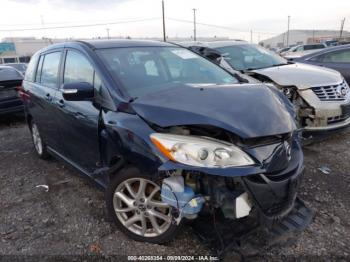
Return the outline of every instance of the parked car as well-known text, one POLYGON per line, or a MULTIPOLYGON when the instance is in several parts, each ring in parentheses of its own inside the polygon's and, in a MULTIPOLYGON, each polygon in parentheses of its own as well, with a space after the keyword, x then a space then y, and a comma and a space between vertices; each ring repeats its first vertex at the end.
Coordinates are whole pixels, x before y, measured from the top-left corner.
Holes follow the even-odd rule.
POLYGON ((187 47, 204 55, 206 54, 206 48, 219 52, 225 62, 220 61, 219 64, 228 70, 235 70, 246 74, 262 82, 275 84, 292 102, 297 110, 297 118, 299 126, 303 128, 306 133, 324 131, 334 130, 346 127, 350 124, 350 90, 347 83, 340 73, 333 70, 316 66, 290 62, 283 58, 263 48, 263 47, 246 42, 224 41, 216 41, 218 42, 194 43, 182 43, 182 45, 187 47))
POLYGON ((96 40, 61 43, 53 45, 39 51, 33 56, 28 68, 23 85, 23 92, 29 96, 25 103, 26 116, 37 155, 44 159, 51 155, 62 159, 93 180, 106 190, 106 200, 108 212, 120 230, 135 240, 162 243, 172 239, 185 219, 195 219, 203 210, 222 213, 228 219, 242 221, 248 217, 269 227, 281 225, 286 218, 293 223, 286 228, 307 224, 311 216, 308 210, 296 196, 303 167, 303 157, 294 120, 294 110, 288 99, 273 87, 262 84, 244 84, 223 69, 191 51, 168 43, 149 41, 121 40, 96 40))
POLYGON ((16 89, 20 87, 22 83, 23 77, 17 70, 11 67, 5 66, 0 66, 0 115, 5 114, 23 112, 23 104, 17 93, 16 89))
POLYGON ((323 43, 327 45, 327 47, 330 47, 339 45, 339 41, 337 40, 327 40, 323 43))
POLYGON ((279 48, 281 49, 277 50, 277 53, 280 54, 287 52, 292 48, 290 45, 289 47, 279 48))
POLYGON ((24 77, 28 64, 26 63, 6 63, 8 64, 4 64, 4 65, 12 67, 19 71, 24 77))
POLYGON ((303 63, 316 65, 334 69, 341 73, 349 84, 350 82, 350 45, 343 45, 325 49, 318 52, 307 55, 297 59, 296 61, 303 63))
POLYGON ((321 44, 314 44, 298 45, 291 48, 286 52, 282 52, 281 55, 287 59, 289 60, 293 60, 300 57, 305 55, 310 54, 319 50, 323 49, 327 47, 327 45, 323 43, 319 43, 321 44))

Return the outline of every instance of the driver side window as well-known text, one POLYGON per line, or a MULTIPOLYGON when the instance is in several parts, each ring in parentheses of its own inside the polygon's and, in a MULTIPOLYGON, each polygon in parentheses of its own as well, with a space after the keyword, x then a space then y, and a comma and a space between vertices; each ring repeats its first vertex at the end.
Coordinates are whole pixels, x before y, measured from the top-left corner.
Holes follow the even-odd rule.
POLYGON ((91 84, 92 86, 94 83, 94 70, 93 68, 87 59, 82 55, 74 51, 68 51, 67 53, 64 71, 64 83, 82 82, 86 82, 91 84))
POLYGON ((64 70, 64 76, 63 83, 85 82, 89 83, 94 86, 95 90, 95 94, 101 95, 103 85, 101 80, 96 73, 94 69, 88 60, 81 54, 77 52, 68 50, 70 51, 67 52, 64 70))

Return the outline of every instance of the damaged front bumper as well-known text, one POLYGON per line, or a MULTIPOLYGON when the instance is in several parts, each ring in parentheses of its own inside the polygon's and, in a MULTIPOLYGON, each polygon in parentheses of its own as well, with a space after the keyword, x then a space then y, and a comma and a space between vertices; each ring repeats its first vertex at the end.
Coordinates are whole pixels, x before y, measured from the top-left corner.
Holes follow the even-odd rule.
MULTIPOLYGON (((277 171, 271 172, 271 167, 265 164, 253 166, 228 168, 215 168, 193 167, 169 161, 165 162, 158 170, 162 172, 170 172, 179 171, 183 174, 193 174, 197 180, 196 184, 202 184, 201 189, 195 189, 196 193, 204 195, 207 200, 209 205, 213 205, 225 213, 231 209, 233 214, 237 214, 234 204, 227 203, 227 199, 233 203, 240 196, 246 192, 252 204, 252 208, 249 216, 257 215, 256 219, 260 221, 264 226, 271 227, 275 221, 278 221, 285 217, 294 209, 297 196, 297 192, 300 184, 300 176, 303 170, 303 155, 301 150, 299 144, 295 142, 292 152, 291 159, 286 167, 277 171), (228 187, 227 183, 238 185, 233 187, 228 187), (203 190, 203 184, 207 184, 203 190), (216 200, 226 198, 222 201, 216 200)), ((235 219, 240 219, 229 214, 225 214, 225 217, 229 217, 235 219)))
MULTIPOLYGON (((278 151, 274 150, 270 151, 264 146, 254 152, 257 158, 260 153, 266 157, 260 159, 261 165, 257 166, 229 168, 196 168, 168 161, 161 166, 158 170, 169 172, 176 170, 183 172, 194 173, 196 177, 207 181, 210 189, 201 192, 207 201, 202 210, 196 217, 196 222, 191 224, 195 233, 205 242, 215 250, 219 256, 232 248, 240 248, 247 242, 251 244, 249 240, 256 232, 263 242, 258 246, 271 245, 295 239, 296 234, 304 230, 312 222, 313 212, 297 196, 303 170, 303 155, 298 142, 293 142, 291 158, 287 166, 278 171, 272 172, 272 167, 265 163, 267 155, 274 153, 278 155, 278 151), (237 216, 237 205, 232 204, 230 209, 230 203, 237 203, 236 199, 244 195, 247 192, 251 203, 249 215, 243 217, 237 216), (234 188, 227 186, 222 186, 223 181, 231 185, 241 185, 234 188)), ((270 159, 269 163, 275 167, 274 160, 270 159)))
POLYGON ((330 131, 344 128, 350 125, 350 97, 348 94, 346 99, 336 101, 332 100, 326 101, 321 101, 314 91, 310 88, 311 89, 299 90, 298 91, 299 94, 307 104, 309 108, 299 108, 299 116, 305 117, 305 124, 304 131, 311 132, 315 132, 330 131))

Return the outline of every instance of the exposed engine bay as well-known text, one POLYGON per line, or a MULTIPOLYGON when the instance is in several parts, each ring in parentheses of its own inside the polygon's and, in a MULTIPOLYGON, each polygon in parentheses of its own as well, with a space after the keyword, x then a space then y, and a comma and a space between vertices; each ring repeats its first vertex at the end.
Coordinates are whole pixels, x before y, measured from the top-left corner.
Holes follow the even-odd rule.
MULTIPOLYGON (((207 212, 215 210, 220 212, 225 219, 231 219, 235 220, 249 216, 254 216, 256 219, 264 221, 265 225, 271 226, 273 222, 279 220, 288 214, 293 208, 299 183, 299 179, 294 168, 286 168, 285 166, 275 165, 270 168, 271 172, 267 174, 261 174, 251 175, 244 177, 228 177, 214 176, 199 172, 184 170, 175 170, 167 171, 163 174, 162 193, 162 200, 174 208, 178 223, 182 218, 195 219, 201 211, 207 212)), ((204 136, 230 142, 243 148, 262 148, 268 145, 272 146, 277 144, 282 144, 291 139, 291 134, 287 134, 251 139, 242 139, 220 128, 209 126, 176 126, 161 130, 167 132, 174 134, 204 136)))
POLYGON ((233 180, 222 178, 215 178, 193 173, 186 173, 182 175, 183 172, 178 170, 167 178, 164 179, 162 183, 162 201, 167 203, 177 209, 178 214, 176 216, 179 220, 184 217, 188 219, 195 219, 200 211, 204 208, 211 208, 220 209, 224 216, 229 219, 237 219, 248 216, 252 209, 252 199, 241 185, 233 180))
MULTIPOLYGON (((292 157, 289 166, 277 164, 282 159, 269 159, 265 156, 260 159, 261 163, 270 162, 267 167, 268 173, 233 177, 217 176, 198 171, 194 171, 183 169, 168 170, 161 173, 161 200, 172 207, 174 223, 178 224, 183 220, 195 220, 195 230, 204 238, 214 245, 221 242, 220 247, 215 247, 222 252, 237 236, 243 237, 253 230, 264 228, 271 238, 279 237, 287 232, 302 231, 310 222, 312 218, 312 212, 297 197, 297 192, 300 182, 300 173, 295 168, 294 162, 296 158, 292 157), (227 229, 228 225, 240 230, 227 229), (206 236, 205 236, 205 232, 212 232, 206 236), (227 236, 231 234, 231 241, 227 236), (204 232, 202 226, 206 228, 204 232)), ((278 152, 279 145, 285 145, 287 140, 291 142, 293 134, 286 134, 257 138, 243 139, 223 129, 211 126, 192 125, 190 126, 176 126, 165 128, 153 126, 158 132, 189 136, 202 136, 229 142, 247 150, 263 151, 270 147, 274 153, 278 152)))

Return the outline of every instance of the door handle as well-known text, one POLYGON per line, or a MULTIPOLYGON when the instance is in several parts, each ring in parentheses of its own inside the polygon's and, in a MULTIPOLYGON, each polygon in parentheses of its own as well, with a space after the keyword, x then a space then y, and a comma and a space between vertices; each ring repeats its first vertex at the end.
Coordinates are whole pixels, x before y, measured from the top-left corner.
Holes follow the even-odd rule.
POLYGON ((61 99, 57 101, 57 105, 60 107, 64 107, 65 105, 65 104, 63 99, 61 99))

